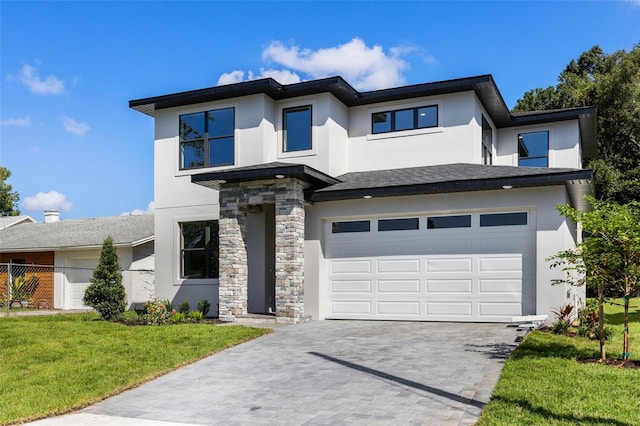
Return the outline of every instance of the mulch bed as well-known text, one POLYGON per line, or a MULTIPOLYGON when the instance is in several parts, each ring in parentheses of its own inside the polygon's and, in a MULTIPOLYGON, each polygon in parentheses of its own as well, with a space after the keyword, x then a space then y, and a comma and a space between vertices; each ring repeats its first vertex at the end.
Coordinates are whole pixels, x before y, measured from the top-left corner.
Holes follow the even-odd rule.
POLYGON ((608 358, 603 362, 598 358, 585 358, 576 360, 581 363, 593 363, 602 364, 618 368, 623 368, 640 369, 640 361, 628 360, 624 360, 613 358, 608 358))

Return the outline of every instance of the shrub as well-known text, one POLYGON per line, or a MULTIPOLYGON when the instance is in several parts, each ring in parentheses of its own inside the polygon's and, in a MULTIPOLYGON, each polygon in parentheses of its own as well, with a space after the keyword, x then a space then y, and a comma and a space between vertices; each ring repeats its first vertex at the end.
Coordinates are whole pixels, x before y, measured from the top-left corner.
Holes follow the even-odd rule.
POLYGON ((205 317, 209 311, 211 306, 208 300, 202 300, 198 302, 197 306, 197 310, 202 313, 202 316, 205 317))
POLYGON ((178 312, 181 313, 185 314, 185 315, 189 313, 190 309, 190 304, 188 300, 185 300, 180 304, 178 312))
POLYGON ((194 321, 197 322, 201 321, 203 319, 204 315, 199 311, 194 311, 190 313, 189 314, 189 319, 194 321))
POLYGON ((170 322, 172 314, 171 310, 168 310, 169 302, 165 300, 154 298, 144 304, 143 322, 148 325, 162 325, 167 324, 170 322))
POLYGON ((570 304, 566 304, 555 310, 552 311, 556 317, 558 321, 563 322, 567 324, 567 329, 571 323, 574 306, 570 304))
POLYGON ((87 305, 93 308, 106 320, 113 320, 117 318, 125 311, 126 305, 126 295, 122 280, 121 268, 119 262, 116 250, 111 237, 109 237, 104 240, 99 262, 90 280, 90 284, 87 288, 84 295, 83 302, 87 305))
POLYGON ((122 320, 125 324, 130 325, 134 325, 141 324, 142 320, 139 314, 135 311, 125 311, 122 315, 122 320))
POLYGON ((186 314, 182 312, 177 312, 173 311, 171 317, 170 316, 170 321, 175 324, 176 323, 180 323, 185 321, 186 319, 186 314))
POLYGON ((555 334, 564 334, 568 331, 570 324, 566 322, 559 319, 552 324, 552 332, 555 334))

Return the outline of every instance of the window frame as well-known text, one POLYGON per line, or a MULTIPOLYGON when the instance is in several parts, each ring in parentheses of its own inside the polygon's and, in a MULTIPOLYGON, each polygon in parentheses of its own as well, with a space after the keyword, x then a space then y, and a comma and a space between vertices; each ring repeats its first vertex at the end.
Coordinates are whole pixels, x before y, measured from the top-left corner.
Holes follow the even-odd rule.
POLYGON ((401 132, 420 129, 427 129, 439 127, 440 107, 438 103, 434 103, 430 104, 412 107, 389 110, 377 111, 371 112, 371 123, 370 130, 372 135, 377 135, 401 132), (426 108, 435 108, 435 125, 419 126, 419 110, 426 108), (404 112, 407 111, 413 111, 413 126, 409 128, 397 129, 396 113, 404 112), (380 131, 376 131, 375 128, 374 116, 378 114, 390 114, 390 130, 380 131))
POLYGON ((482 164, 487 165, 492 165, 493 155, 493 128, 490 122, 486 118, 484 114, 482 114, 481 130, 482 154, 482 164), (487 134, 484 134, 486 130, 487 134))
POLYGON ((234 165, 236 161, 235 155, 236 147, 236 110, 235 106, 228 106, 220 108, 211 109, 204 111, 196 111, 178 115, 179 124, 178 139, 178 169, 181 171, 234 165), (229 134, 210 136, 209 131, 209 114, 226 110, 231 110, 232 114, 231 133, 229 134), (180 125, 182 122, 182 117, 202 114, 204 132, 201 138, 183 140, 180 129, 180 125), (218 140, 227 139, 232 138, 232 154, 233 158, 231 162, 216 163, 214 164, 210 163, 211 149, 211 144, 218 140), (183 146, 194 143, 202 143, 203 159, 203 165, 189 167, 184 165, 183 146))
POLYGON ((550 143, 551 133, 548 129, 543 130, 539 130, 534 129, 527 131, 517 132, 516 137, 516 151, 518 158, 518 167, 536 167, 549 168, 549 163, 550 143), (521 141, 523 135, 532 134, 537 134, 540 133, 546 133, 546 155, 538 155, 523 157, 520 155, 520 151, 521 141), (522 160, 531 160, 542 159, 546 159, 546 165, 540 166, 522 165, 522 160))
POLYGON ((207 280, 219 278, 219 220, 211 219, 204 219, 200 220, 182 220, 178 222, 178 251, 179 255, 178 270, 178 278, 181 280, 207 280), (191 248, 184 248, 184 242, 183 225, 188 224, 196 224, 199 223, 205 223, 205 239, 203 247, 191 248), (188 275, 184 274, 185 268, 185 253, 191 253, 193 252, 204 252, 205 266, 204 274, 200 275, 196 275, 192 274, 188 275), (213 240, 218 242, 218 244, 208 245, 213 240), (211 261, 215 262, 212 265, 211 261))
POLYGON ((478 224, 479 228, 488 228, 508 226, 527 226, 530 224, 529 213, 528 211, 510 211, 508 212, 484 213, 479 213, 478 224), (498 217, 507 218, 511 217, 516 218, 524 217, 524 223, 487 223, 483 224, 483 218, 500 218, 498 217))
POLYGON ((339 234, 362 233, 368 233, 372 232, 371 220, 353 220, 335 221, 331 221, 331 234, 339 234), (356 224, 354 223, 363 224, 368 224, 367 229, 350 229, 348 228, 340 230, 339 228, 341 224, 356 224))
POLYGON ((294 155, 306 152, 313 151, 314 145, 313 129, 314 125, 313 104, 310 103, 302 105, 283 107, 282 110, 282 126, 281 151, 283 154, 294 155), (287 127, 287 113, 294 111, 302 111, 307 109, 309 112, 309 148, 290 150, 287 149, 287 136, 288 132, 287 127))
POLYGON ((415 217, 389 218, 383 218, 377 219, 378 232, 419 231, 419 217, 417 216, 415 217), (409 227, 405 226, 397 226, 404 224, 410 225, 409 227), (385 226, 381 227, 381 224, 386 224, 385 226), (388 228, 384 229, 383 228, 388 225, 388 228))

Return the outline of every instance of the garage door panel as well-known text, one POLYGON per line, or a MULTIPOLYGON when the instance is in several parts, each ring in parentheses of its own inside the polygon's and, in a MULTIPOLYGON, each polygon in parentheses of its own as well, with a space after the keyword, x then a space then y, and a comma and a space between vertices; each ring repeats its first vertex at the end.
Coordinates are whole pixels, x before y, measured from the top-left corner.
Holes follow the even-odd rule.
POLYGON ((373 304, 369 301, 333 301, 331 304, 331 311, 333 314, 346 315, 356 316, 361 315, 368 315, 372 314, 371 305, 373 304))
POLYGON ((472 294, 472 280, 470 279, 463 280, 457 279, 435 279, 437 280, 426 279, 426 294, 433 294, 442 293, 449 294, 453 293, 458 294, 472 294))
POLYGON ((504 271, 513 271, 520 272, 522 269, 522 259, 521 255, 512 255, 514 256, 496 257, 479 257, 479 272, 488 272, 490 273, 504 271))
POLYGON ((383 274, 392 273, 396 274, 399 273, 418 273, 420 270, 420 259, 385 259, 381 260, 376 260, 376 269, 379 274, 383 274))
POLYGON ((426 312, 427 316, 463 317, 471 318, 472 314, 472 302, 468 301, 469 302, 426 302, 426 312))
POLYGON ((348 274, 369 273, 372 271, 371 264, 371 260, 336 260, 331 262, 331 272, 335 274, 348 274))
POLYGON ((506 293, 521 294, 521 290, 522 284, 521 280, 517 279, 479 279, 479 284, 478 288, 480 294, 487 293, 506 293))
POLYGON ((370 294, 372 289, 371 280, 335 280, 331 282, 331 291, 334 293, 345 293, 366 294, 370 294))
POLYGON ((377 303, 377 312, 379 315, 408 316, 418 317, 420 313, 420 303, 417 301, 381 301, 377 303))
POLYGON ((521 304, 513 302, 511 303, 479 302, 479 317, 495 317, 497 316, 502 317, 509 317, 516 316, 521 314, 521 304))
POLYGON ((377 280, 377 288, 378 294, 420 294, 420 282, 419 278, 414 280, 377 280))
POLYGON ((472 260, 470 257, 464 258, 447 258, 435 257, 435 258, 426 258, 426 272, 449 272, 453 273, 460 272, 472 272, 472 260))

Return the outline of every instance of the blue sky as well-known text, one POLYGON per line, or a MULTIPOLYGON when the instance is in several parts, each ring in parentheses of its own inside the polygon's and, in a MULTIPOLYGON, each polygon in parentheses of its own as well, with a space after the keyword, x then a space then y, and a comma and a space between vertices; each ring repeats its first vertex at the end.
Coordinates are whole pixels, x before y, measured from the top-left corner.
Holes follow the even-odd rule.
POLYGON ((570 60, 597 43, 608 53, 640 43, 640 0, 589 2, 233 2, 52 2, 0 1, 0 164, 12 170, 9 182, 21 195, 20 210, 41 222, 44 209, 60 209, 62 218, 101 217, 153 210, 153 119, 128 108, 128 100, 202 88, 269 75, 284 83, 341 74, 360 91, 491 73, 510 109, 526 90, 555 84, 557 76, 570 60))

